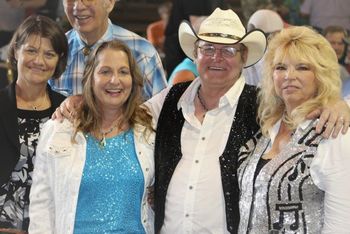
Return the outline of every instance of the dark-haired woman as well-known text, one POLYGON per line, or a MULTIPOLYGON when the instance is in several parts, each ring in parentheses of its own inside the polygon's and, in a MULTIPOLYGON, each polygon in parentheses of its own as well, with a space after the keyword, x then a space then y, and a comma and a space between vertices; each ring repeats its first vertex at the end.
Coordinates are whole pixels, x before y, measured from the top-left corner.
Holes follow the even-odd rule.
POLYGON ((0 147, 1 151, 0 162, 0 232, 6 230, 27 231, 29 224, 28 208, 29 204, 29 194, 32 181, 32 174, 36 152, 37 143, 42 125, 48 120, 55 109, 64 100, 64 96, 52 91, 46 82, 51 78, 58 78, 64 70, 66 65, 68 47, 65 34, 55 22, 45 16, 33 16, 26 19, 19 27, 15 33, 10 44, 9 59, 12 67, 18 74, 14 82, 0 92, 0 147))

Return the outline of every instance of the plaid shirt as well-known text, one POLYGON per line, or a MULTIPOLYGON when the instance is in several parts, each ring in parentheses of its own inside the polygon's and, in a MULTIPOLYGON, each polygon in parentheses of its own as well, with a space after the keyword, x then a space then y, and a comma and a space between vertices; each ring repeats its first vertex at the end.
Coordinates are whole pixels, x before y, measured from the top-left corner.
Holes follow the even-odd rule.
MULTIPOLYGON (((98 45, 105 41, 108 41, 113 39, 117 39, 122 41, 129 46, 139 66, 141 73, 144 78, 144 82, 143 95, 146 100, 159 92, 167 86, 165 75, 160 58, 154 47, 145 39, 134 33, 116 25, 112 24, 110 20, 109 21, 108 29, 101 39, 90 48, 93 49, 98 45)), ((67 66, 66 70, 60 78, 55 80, 50 80, 49 83, 54 90, 61 93, 66 96, 78 94, 82 94, 82 78, 86 62, 88 58, 84 56, 82 51, 85 46, 84 42, 81 40, 77 31, 73 29, 68 31, 66 35, 68 39, 69 49, 67 66)))

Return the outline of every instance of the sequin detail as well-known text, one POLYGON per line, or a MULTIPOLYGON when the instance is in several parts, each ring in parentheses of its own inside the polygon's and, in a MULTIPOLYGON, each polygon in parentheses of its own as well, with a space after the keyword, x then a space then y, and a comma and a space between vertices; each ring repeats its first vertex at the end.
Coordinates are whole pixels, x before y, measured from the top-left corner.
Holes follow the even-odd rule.
MULTIPOLYGON (((155 193, 155 226, 156 232, 159 232, 164 222, 165 202, 168 186, 175 169, 182 156, 181 149, 181 133, 185 119, 182 114, 182 109, 178 110, 177 105, 178 101, 190 83, 180 83, 172 87, 167 96, 163 105, 158 121, 155 150, 155 166, 156 170, 155 193)), ((227 229, 230 233, 237 233, 239 220, 239 211, 238 204, 239 194, 237 178, 236 174, 239 148, 253 136, 259 129, 256 119, 256 110, 257 106, 256 99, 256 87, 245 85, 239 99, 237 108, 234 119, 230 130, 230 134, 224 152, 219 158, 225 205, 227 229)))
POLYGON ((241 220, 239 229, 239 233, 321 233, 322 226, 324 215, 323 203, 324 199, 324 193, 314 184, 310 175, 310 166, 317 151, 318 144, 322 140, 321 136, 315 133, 314 129, 313 122, 304 130, 299 127, 288 144, 284 147, 280 154, 268 162, 260 171, 256 178, 255 184, 253 184, 253 177, 258 163, 271 139, 263 136, 259 133, 256 138, 247 143, 246 147, 242 148, 240 154, 240 160, 241 164, 238 171, 239 175, 239 183, 241 191, 240 202, 240 206, 241 220))
POLYGON ((90 135, 87 136, 87 154, 81 183, 79 193, 74 231, 75 234, 84 233, 145 233, 141 220, 141 205, 144 186, 144 180, 141 168, 135 152, 133 130, 128 131, 112 138, 106 139, 107 145, 101 150, 98 140, 90 135))

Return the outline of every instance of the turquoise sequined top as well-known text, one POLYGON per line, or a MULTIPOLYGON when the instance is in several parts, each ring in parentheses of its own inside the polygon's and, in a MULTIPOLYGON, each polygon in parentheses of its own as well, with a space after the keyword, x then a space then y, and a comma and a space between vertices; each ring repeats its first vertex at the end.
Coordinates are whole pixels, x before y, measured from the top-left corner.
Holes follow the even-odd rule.
POLYGON ((99 233, 113 234, 120 233, 138 233, 146 233, 141 222, 141 205, 144 188, 144 180, 141 168, 135 151, 133 131, 128 129, 128 131, 106 140, 106 146, 103 148, 100 147, 97 140, 92 135, 87 135, 87 146, 86 159, 79 191, 74 228, 74 234, 99 233))

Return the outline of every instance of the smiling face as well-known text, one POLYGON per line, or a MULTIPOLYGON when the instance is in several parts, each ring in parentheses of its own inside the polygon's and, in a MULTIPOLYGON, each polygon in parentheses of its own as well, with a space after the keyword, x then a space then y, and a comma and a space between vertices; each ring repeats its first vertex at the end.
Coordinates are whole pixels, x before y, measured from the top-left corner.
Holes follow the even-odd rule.
POLYGON ((90 45, 94 43, 100 39, 106 31, 108 26, 108 14, 113 10, 115 0, 84 0, 86 1, 78 0, 63 0, 64 8, 65 12, 72 27, 77 30, 82 38, 86 43, 90 45))
POLYGON ((110 109, 111 110, 122 110, 126 102, 130 95, 132 88, 132 78, 127 55, 124 51, 107 48, 100 52, 97 58, 97 65, 94 71, 93 76, 94 76, 93 83, 93 91, 97 102, 100 107, 104 110, 110 109))
POLYGON ((314 97, 317 93, 317 81, 314 73, 310 65, 294 59, 285 58, 283 61, 277 62, 274 67, 273 74, 273 78, 275 90, 277 95, 283 100, 286 107, 288 113, 306 101, 314 97))
POLYGON ((231 45, 226 45, 210 43, 202 41, 198 41, 197 55, 195 61, 196 62, 198 71, 203 85, 207 85, 214 88, 224 88, 229 89, 236 81, 239 77, 244 66, 246 58, 246 50, 241 48, 243 47, 239 44, 231 45), (224 56, 223 51, 223 47, 231 47, 236 49, 237 51, 235 55, 231 57, 224 56), (208 46, 212 46, 216 49, 213 55, 205 55, 204 51, 199 48, 208 46))
POLYGON ((51 43, 49 39, 41 37, 37 35, 30 35, 27 39, 16 51, 15 55, 17 62, 18 82, 25 82, 29 84, 42 84, 47 82, 53 75, 55 71, 58 61, 59 57, 54 50, 51 43))

